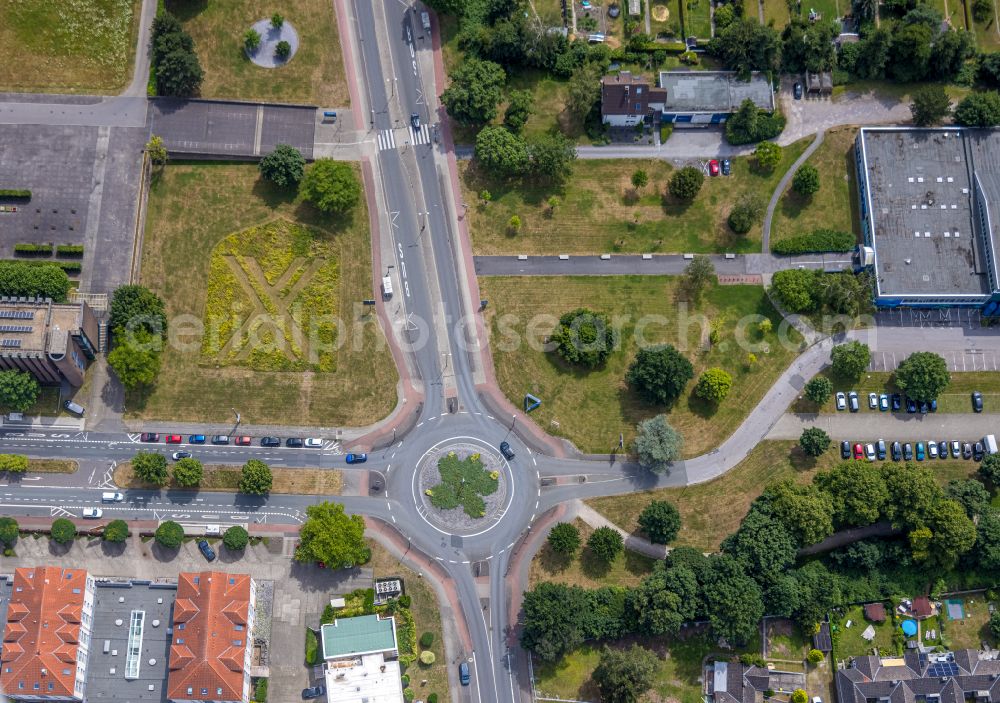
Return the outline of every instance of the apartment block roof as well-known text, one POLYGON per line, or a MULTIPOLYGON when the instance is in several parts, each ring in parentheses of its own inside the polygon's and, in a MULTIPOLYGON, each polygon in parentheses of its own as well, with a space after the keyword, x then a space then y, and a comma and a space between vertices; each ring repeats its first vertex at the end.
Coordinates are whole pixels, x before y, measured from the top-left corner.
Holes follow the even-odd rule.
POLYGON ((345 656, 390 651, 396 649, 395 623, 392 617, 383 619, 376 614, 356 617, 337 619, 331 624, 323 625, 321 629, 324 660, 345 656))
POLYGON ((903 657, 883 658, 871 655, 855 658, 849 667, 838 670, 836 674, 838 703, 866 703, 874 699, 885 700, 891 703, 964 703, 969 697, 984 703, 990 703, 1000 700, 1000 660, 984 658, 975 650, 962 650, 940 654, 928 654, 909 649, 903 657))

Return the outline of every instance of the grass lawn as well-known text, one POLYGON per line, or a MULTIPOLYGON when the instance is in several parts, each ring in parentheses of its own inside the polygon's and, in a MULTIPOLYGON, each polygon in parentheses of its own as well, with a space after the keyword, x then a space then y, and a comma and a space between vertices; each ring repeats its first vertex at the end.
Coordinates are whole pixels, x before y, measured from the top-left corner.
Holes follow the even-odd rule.
POLYGON ((131 79, 135 47, 140 0, 0 0, 0 42, 8 59, 0 64, 0 91, 83 93, 114 94, 124 89, 131 79))
MULTIPOLYGON (((270 492, 274 494, 317 495, 339 495, 343 488, 343 477, 339 471, 330 469, 314 469, 272 466, 273 484, 270 492)), ((204 491, 234 491, 238 489, 241 468, 230 465, 213 465, 209 464, 204 466, 204 477, 197 490, 204 491)), ((113 476, 115 484, 121 488, 148 489, 157 489, 155 485, 146 483, 136 478, 129 462, 122 462, 116 466, 113 476)), ((166 489, 178 488, 171 483, 167 483, 166 489)))
POLYGON ((566 557, 553 551, 547 541, 536 554, 531 565, 529 575, 529 589, 541 582, 550 581, 582 586, 586 588, 596 588, 604 586, 637 586, 652 571, 656 560, 626 549, 609 565, 598 558, 587 548, 586 541, 593 532, 592 528, 580 519, 576 519, 573 524, 579 529, 582 547, 574 556, 566 557))
MULTIPOLYGON (((533 112, 525 125, 523 133, 526 139, 555 131, 561 132, 566 136, 582 143, 589 143, 585 135, 583 121, 565 108, 570 83, 565 80, 558 80, 541 71, 527 70, 509 77, 508 90, 530 90, 534 99, 533 112)), ((507 106, 505 101, 499 108, 497 123, 501 123, 507 106)), ((469 143, 474 143, 474 130, 466 140, 469 143)))
MULTIPOLYGON (((951 372, 951 382, 946 390, 938 399, 938 413, 972 413, 971 392, 978 389, 983 395, 984 412, 988 413, 1000 411, 1000 374, 995 372, 980 371, 976 372, 951 372)), ((835 393, 839 391, 848 392, 855 389, 858 393, 862 413, 881 411, 868 409, 868 392, 889 393, 900 392, 894 381, 894 373, 884 372, 867 372, 857 381, 835 377, 829 367, 820 374, 829 377, 833 383, 835 393)), ((797 412, 809 412, 836 413, 835 395, 828 402, 819 408, 813 403, 804 398, 797 401, 792 409, 797 412)))
MULTIPOLYGON (((662 37, 681 40, 682 36, 679 6, 678 2, 687 2, 687 0, 650 0, 651 33, 653 37, 662 37)), ((640 18, 640 31, 644 31, 644 21, 640 18)), ((702 2, 707 6, 707 0, 695 0, 702 2)), ((628 4, 623 2, 623 6, 628 4)))
MULTIPOLYGON (((239 408, 246 423, 281 424, 294 417, 301 424, 361 426, 386 416, 394 405, 397 373, 377 320, 361 311, 360 302, 371 296, 369 230, 364 199, 345 217, 329 218, 260 179, 255 165, 223 163, 180 163, 168 165, 152 184, 144 243, 141 281, 164 298, 173 333, 164 355, 160 374, 152 390, 130 393, 126 401, 130 417, 167 418, 185 421, 221 421, 231 416, 233 406, 239 408), (340 278, 322 311, 335 317, 337 345, 331 371, 257 371, 216 361, 203 355, 202 321, 209 310, 207 291, 214 250, 232 233, 266 225, 280 217, 316 232, 317 246, 336 256, 340 278)), ((293 245, 278 251, 263 250, 256 258, 242 263, 273 272, 298 255, 293 245)), ((271 317, 269 294, 286 292, 304 280, 278 278, 266 296, 262 319, 286 323, 286 316, 271 317)), ((258 293, 248 277, 243 279, 246 299, 258 293)), ((251 309, 235 309, 242 319, 250 317, 251 309)))
POLYGON ((985 23, 973 22, 977 46, 981 51, 996 51, 1000 46, 1000 28, 996 21, 996 0, 994 0, 994 16, 985 23))
POLYGON ((685 436, 685 456, 695 456, 713 447, 733 431, 797 354, 797 349, 786 349, 772 331, 762 339, 754 322, 746 331, 748 341, 769 345, 770 353, 758 349, 756 366, 746 368, 747 354, 733 337, 742 330, 737 323, 748 316, 761 315, 771 319, 774 331, 779 330, 780 317, 770 304, 761 286, 713 286, 705 290, 701 304, 692 304, 689 312, 678 301, 679 278, 646 276, 568 277, 480 277, 481 296, 491 302, 486 311, 498 384, 514 405, 521 406, 526 392, 537 396, 544 402, 531 416, 546 431, 570 439, 583 451, 606 452, 617 446, 620 432, 629 444, 639 421, 667 411, 671 425, 685 436), (731 394, 716 408, 693 396, 694 380, 672 409, 649 405, 625 385, 624 377, 637 349, 636 324, 648 343, 673 343, 694 365, 695 377, 706 368, 720 366, 733 375, 731 394), (621 324, 620 345, 603 367, 588 372, 565 365, 557 354, 543 351, 543 342, 557 322, 559 316, 582 306, 607 314, 615 324, 621 324), (708 345, 709 325, 713 323, 720 336, 718 344, 708 345))
POLYGON ((166 0, 167 9, 177 16, 195 41, 195 48, 205 73, 201 91, 201 97, 313 104, 326 107, 346 107, 350 103, 333 4, 326 0, 285 0, 279 7, 263 0, 216 0, 196 2, 189 0, 166 0), (258 67, 245 57, 242 46, 244 32, 261 19, 269 18, 278 9, 299 34, 299 50, 286 65, 276 69, 258 67))
MULTIPOLYGON (((786 0, 764 0, 764 11, 765 23, 769 24, 773 21, 775 29, 779 32, 790 22, 790 18, 796 13, 803 18, 808 18, 811 9, 818 12, 823 20, 835 20, 851 10, 850 0, 809 0, 800 4, 797 9, 789 10, 786 0)), ((756 4, 752 8, 754 17, 756 17, 756 4)))
POLYGON ((853 160, 856 128, 839 128, 826 133, 823 143, 807 161, 819 170, 821 189, 809 198, 803 198, 789 188, 781 198, 776 209, 771 228, 771 242, 809 233, 820 228, 851 232, 855 229, 857 201, 853 160))
POLYGON ((685 36, 694 36, 700 38, 711 38, 711 30, 710 0, 677 0, 684 5, 685 36))
POLYGON ((946 612, 936 621, 925 621, 924 625, 937 629, 942 634, 949 647, 954 650, 970 648, 978 650, 984 641, 989 642, 992 646, 996 646, 996 640, 991 633, 989 627, 990 614, 989 609, 989 604, 985 597, 985 591, 972 594, 952 597, 943 600, 951 601, 956 600, 961 601, 964 613, 964 618, 959 620, 950 620, 946 612), (943 632, 940 624, 943 620, 943 632))
POLYGON ((893 634, 897 625, 892 624, 892 618, 888 617, 883 623, 869 623, 864 619, 862 606, 858 605, 847 608, 842 619, 832 619, 831 630, 834 635, 834 655, 836 659, 845 659, 852 656, 861 656, 872 653, 873 646, 890 653, 895 653, 895 646, 892 641, 893 634), (870 624, 875 628, 875 639, 870 642, 860 636, 870 624), (846 627, 847 620, 852 622, 851 627, 846 627))
POLYGON ((561 0, 533 0, 532 5, 538 17, 546 27, 563 27, 562 7, 561 0))
POLYGON ((771 618, 767 620, 768 654, 768 659, 783 660, 803 660, 812 647, 811 636, 807 637, 795 623, 788 619, 771 618))
POLYGON ((440 703, 451 701, 447 672, 449 664, 445 652, 440 607, 435 593, 428 583, 398 561, 376 542, 369 540, 368 544, 372 551, 372 558, 366 566, 373 569, 373 578, 398 577, 403 579, 406 593, 412 598, 410 610, 415 624, 419 650, 419 637, 425 632, 433 633, 433 643, 428 649, 435 654, 436 662, 428 667, 416 661, 407 668, 417 700, 427 700, 429 693, 438 693, 440 703), (427 684, 420 683, 426 678, 427 684))
POLYGON ((683 205, 664 195, 673 167, 662 160, 578 160, 565 184, 559 187, 497 181, 481 173, 471 162, 460 162, 460 177, 476 254, 597 254, 611 252, 759 252, 761 232, 759 222, 746 236, 733 235, 725 221, 734 202, 746 192, 756 193, 766 202, 780 178, 807 145, 805 139, 783 149, 783 161, 772 173, 762 174, 751 168, 749 157, 732 159, 732 177, 707 178, 692 204, 683 205), (641 168, 649 175, 649 185, 632 198, 631 174, 641 168), (514 213, 523 221, 520 233, 511 235, 506 224, 514 213), (546 202, 554 194, 562 201, 552 213, 546 202), (486 188, 493 200, 484 204, 477 195, 486 188))
MULTIPOLYGON (((27 416, 32 415, 50 415, 66 414, 60 403, 60 390, 59 386, 40 386, 40 392, 34 404, 22 413, 27 416)), ((0 405, 0 414, 7 414, 13 411, 9 406, 0 405)))
POLYGON ((64 473, 66 474, 75 473, 79 467, 77 461, 73 460, 47 459, 29 458, 28 469, 28 473, 64 473))

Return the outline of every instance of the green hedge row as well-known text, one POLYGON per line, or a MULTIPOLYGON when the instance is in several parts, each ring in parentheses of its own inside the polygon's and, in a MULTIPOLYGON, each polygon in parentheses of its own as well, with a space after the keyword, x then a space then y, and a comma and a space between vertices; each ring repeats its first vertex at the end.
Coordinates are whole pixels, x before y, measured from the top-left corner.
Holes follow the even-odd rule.
POLYGON ((59 256, 82 257, 84 253, 84 245, 77 245, 66 244, 56 246, 56 254, 59 256))
POLYGON ((53 244, 49 243, 44 244, 28 243, 17 243, 14 248, 15 253, 22 254, 40 254, 51 255, 53 252, 53 244))
POLYGON ((26 199, 30 199, 32 195, 32 191, 25 189, 0 189, 0 197, 26 199))
POLYGON ((775 242, 771 247, 773 253, 787 255, 832 252, 849 252, 855 247, 856 239, 854 233, 824 229, 817 229, 811 233, 797 236, 789 239, 775 242))
POLYGON ((26 266, 53 266, 59 268, 68 274, 75 274, 80 272, 82 268, 82 263, 78 261, 37 260, 11 259, 0 259, 0 265, 7 264, 18 264, 26 266))

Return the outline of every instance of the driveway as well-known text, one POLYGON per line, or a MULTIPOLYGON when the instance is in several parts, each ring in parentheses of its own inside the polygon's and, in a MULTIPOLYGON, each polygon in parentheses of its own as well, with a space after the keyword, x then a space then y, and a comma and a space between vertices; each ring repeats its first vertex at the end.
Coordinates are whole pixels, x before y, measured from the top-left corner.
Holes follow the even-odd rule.
POLYGON ((912 116, 908 101, 902 101, 895 97, 879 95, 870 90, 847 90, 835 97, 830 96, 793 100, 792 87, 796 79, 792 77, 783 79, 779 97, 780 104, 787 121, 785 129, 777 141, 780 145, 787 145, 802 138, 839 125, 901 124, 910 122, 912 116))

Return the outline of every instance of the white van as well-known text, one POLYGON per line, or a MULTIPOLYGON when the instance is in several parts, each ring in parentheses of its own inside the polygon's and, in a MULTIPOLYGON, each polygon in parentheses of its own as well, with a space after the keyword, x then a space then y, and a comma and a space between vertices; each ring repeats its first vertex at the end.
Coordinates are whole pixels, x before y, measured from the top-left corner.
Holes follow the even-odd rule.
POLYGON ((205 534, 208 536, 217 536, 221 534, 221 529, 219 525, 207 525, 205 529, 205 534))
POLYGON ((102 492, 102 502, 122 502, 124 498, 123 494, 119 492, 102 492))
POLYGON ((72 401, 68 400, 64 402, 64 407, 67 411, 79 416, 83 416, 85 412, 85 408, 82 406, 72 401))

